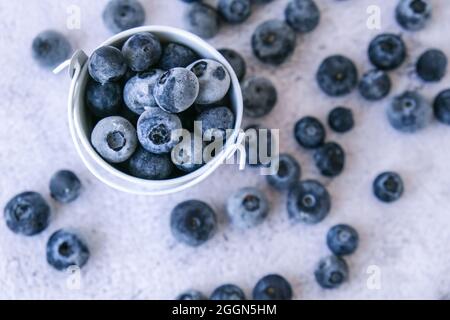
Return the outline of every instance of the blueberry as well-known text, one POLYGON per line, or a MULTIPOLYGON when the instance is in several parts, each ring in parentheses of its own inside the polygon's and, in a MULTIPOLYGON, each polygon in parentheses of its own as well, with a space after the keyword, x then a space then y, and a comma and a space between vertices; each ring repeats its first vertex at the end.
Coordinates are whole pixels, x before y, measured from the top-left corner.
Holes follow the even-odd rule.
POLYGON ((291 300, 293 295, 292 288, 288 281, 283 277, 279 275, 275 274, 271 274, 264 277, 260 279, 253 290, 253 300, 291 300))
POLYGON ((212 38, 218 33, 220 25, 220 21, 219 16, 216 10, 212 7, 206 4, 199 2, 201 3, 195 3, 190 6, 185 17, 189 31, 203 38, 207 39, 212 38))
POLYGON ((271 131, 258 125, 251 125, 245 128, 245 146, 247 158, 246 157, 247 164, 253 167, 268 167, 271 163, 272 159, 275 155, 272 149, 276 149, 272 145, 274 141, 271 131))
POLYGON ((317 181, 311 180, 297 182, 290 190, 288 196, 288 203, 287 205, 289 217, 294 221, 309 224, 316 224, 323 220, 329 213, 331 205, 330 195, 323 185, 317 181))
POLYGON ((339 144, 333 142, 329 142, 317 149, 314 155, 314 160, 317 167, 320 171, 322 175, 329 177, 334 177, 338 175, 343 171, 345 163, 345 152, 339 144))
POLYGON ((250 187, 247 187, 239 190, 231 195, 228 199, 227 204, 227 212, 233 224, 239 228, 246 229, 254 227, 262 223, 267 217, 269 213, 269 204, 266 195, 258 189, 250 187))
POLYGON ((430 19, 432 14, 432 8, 431 3, 427 0, 400 0, 396 8, 396 19, 399 24, 406 30, 415 31, 423 29, 426 25, 430 19))
POLYGON ((325 129, 323 125, 317 118, 308 116, 300 119, 296 124, 294 130, 294 135, 298 143, 303 147, 307 149, 314 149, 320 147, 324 143, 326 134, 325 129))
POLYGON ((294 52, 296 44, 296 34, 285 22, 278 20, 269 20, 259 25, 252 36, 252 48, 255 55, 261 62, 275 65, 279 65, 286 61, 289 56, 294 52))
POLYGON ((246 80, 242 85, 242 91, 244 107, 244 112, 246 116, 254 118, 262 117, 268 114, 272 111, 276 104, 278 98, 276 89, 272 82, 269 79, 261 77, 253 77, 246 80))
POLYGON ((402 94, 394 98, 387 110, 388 119, 392 127, 400 131, 410 133, 415 132, 427 126, 431 120, 432 116, 432 109, 429 103, 423 96, 416 92, 411 91, 407 91, 402 94))
POLYGON ((136 149, 138 143, 137 141, 136 130, 130 122, 124 118, 117 116, 113 116, 102 119, 95 127, 91 135, 91 143, 98 153, 107 161, 113 163, 120 163, 125 161, 130 158, 136 149))
POLYGON ((332 255, 319 260, 320 261, 314 273, 316 281, 322 288, 327 289, 331 289, 339 287, 343 283, 348 279, 349 270, 346 261, 342 258, 332 255))
POLYGON ((125 43, 122 48, 122 53, 125 60, 128 65, 132 71, 138 72, 142 72, 147 70, 151 67, 158 63, 161 57, 162 53, 162 49, 161 44, 158 38, 149 32, 143 32, 134 35, 129 38, 125 43))
POLYGON ((293 0, 288 3, 285 12, 285 16, 287 24, 295 30, 302 33, 310 32, 315 29, 318 25, 320 21, 320 13, 319 9, 316 4, 313 0, 293 0))
POLYGON ((252 3, 254 3, 258 5, 265 4, 272 2, 274 0, 252 0, 252 3))
POLYGON ((62 170, 55 173, 52 177, 50 181, 50 191, 52 198, 61 203, 68 203, 72 202, 78 198, 80 194, 81 188, 81 183, 79 179, 76 174, 71 171, 67 170, 62 170))
POLYGON ((93 53, 89 60, 88 65, 89 73, 92 78, 96 81, 103 84, 107 82, 113 81, 117 81, 125 75, 127 71, 127 66, 125 62, 124 58, 121 52, 117 48, 109 46, 105 46, 98 49, 93 53))
POLYGON ((344 255, 348 255, 354 253, 358 246, 359 238, 357 231, 353 227, 344 224, 340 224, 333 227, 328 231, 326 239, 327 239, 327 244, 332 253, 338 256, 344 255))
POLYGON ((172 161, 176 166, 181 171, 190 173, 198 169, 203 166, 203 142, 201 137, 195 137, 193 133, 191 133, 185 137, 188 139, 186 141, 184 136, 183 141, 173 148, 171 154, 172 161))
POLYGON ((173 236, 179 241, 193 247, 197 247, 203 244, 214 236, 217 228, 217 221, 215 213, 211 207, 202 201, 196 200, 188 200, 176 206, 172 211, 170 225, 173 236))
POLYGON ((41 195, 35 192, 24 192, 13 197, 6 205, 4 209, 4 217, 8 228, 14 233, 29 236, 33 236, 40 233, 48 227, 50 219, 50 207, 41 195))
POLYGON ((202 112, 197 118, 196 121, 202 121, 202 131, 205 136, 209 141, 209 137, 219 137, 224 138, 228 137, 227 131, 233 129, 235 124, 235 117, 233 113, 229 108, 225 107, 215 107, 202 112))
POLYGON ((179 295, 176 299, 177 300, 207 300, 206 296, 202 293, 196 290, 189 290, 179 295))
POLYGON ((392 70, 397 68, 405 61, 407 53, 406 46, 401 37, 397 35, 385 33, 379 35, 372 40, 369 46, 368 52, 369 58, 372 64, 376 67, 381 70, 392 70))
POLYGON ((174 113, 179 113, 184 111, 193 105, 199 94, 199 89, 200 87, 198 79, 194 73, 184 68, 174 68, 162 74, 162 75, 157 82, 154 88, 153 93, 156 102, 160 108, 167 112, 174 113))
POLYGON ((212 104, 224 98, 230 88, 231 82, 229 73, 223 65, 216 61, 208 59, 203 59, 195 62, 186 68, 193 72, 198 79, 200 87, 196 103, 199 104, 212 104))
POLYGON ((431 49, 424 52, 419 58, 416 64, 416 71, 418 75, 422 80, 430 82, 434 82, 439 81, 445 76, 447 69, 448 61, 445 53, 440 50, 435 49, 431 49))
POLYGON ((161 59, 158 67, 164 70, 169 70, 178 67, 184 68, 191 64, 199 59, 198 55, 194 51, 187 47, 176 43, 170 43, 163 48, 161 59))
POLYGON ((328 95, 333 97, 345 95, 351 92, 356 86, 358 82, 358 72, 353 62, 349 59, 341 55, 334 55, 325 59, 321 64, 317 72, 316 77, 318 83, 321 89, 328 95))
POLYGON ((219 0, 218 6, 218 10, 221 15, 227 22, 234 23, 241 23, 248 19, 251 14, 251 5, 250 0, 219 0))
POLYGON ((328 117, 328 123, 331 129, 339 133, 344 133, 350 131, 354 126, 354 119, 352 110, 344 107, 335 107, 330 113, 328 117))
POLYGON ((106 26, 111 32, 116 33, 133 28, 138 27, 143 25, 145 21, 145 11, 141 3, 135 0, 110 0, 107 5, 103 12, 103 20, 106 26))
POLYGON ((434 109, 434 114, 437 119, 441 122, 445 124, 450 125, 450 89, 446 89, 438 94, 439 95, 435 98, 433 107, 434 109))
POLYGON ((142 146, 148 151, 156 154, 169 153, 178 142, 178 137, 175 131, 182 128, 180 119, 176 115, 167 113, 158 108, 151 108, 140 116, 137 126, 137 132, 138 138, 142 146))
POLYGON ((159 107, 155 100, 153 96, 153 91, 160 77, 164 72, 158 69, 153 69, 147 72, 139 74, 135 76, 128 80, 124 88, 123 92, 123 96, 126 106, 133 112, 138 115, 141 115, 147 108, 159 107))
POLYGON ((129 170, 130 174, 134 176, 142 179, 153 180, 163 180, 168 178, 173 173, 174 167, 168 154, 154 154, 149 152, 142 148, 138 148, 129 161, 129 170))
POLYGON ((241 80, 243 79, 246 73, 246 68, 247 68, 245 59, 239 53, 232 49, 220 49, 219 51, 225 58, 229 63, 233 69, 238 79, 241 80))
POLYGON ((227 284, 219 287, 214 290, 210 297, 210 300, 223 300, 221 301, 230 300, 246 300, 245 294, 244 293, 241 288, 240 288, 235 285, 231 284, 227 284))
POLYGON ((47 68, 53 68, 57 66, 61 63, 70 58, 70 54, 72 53, 72 48, 68 40, 60 33, 56 31, 51 30, 47 30, 40 33, 35 37, 32 43, 32 54, 33 58, 37 61, 40 66, 47 68))
POLYGON ((369 71, 363 75, 361 80, 359 84, 359 91, 362 97, 370 101, 374 101, 379 100, 387 96, 391 89, 391 81, 387 73, 381 70, 374 69, 369 71))
POLYGON ((47 243, 46 256, 47 254, 47 262, 58 271, 65 271, 67 268, 75 266, 81 268, 86 264, 89 258, 90 254, 89 250, 85 243, 75 234, 65 230, 60 230, 54 233, 53 233, 47 243))
POLYGON ((404 191, 404 187, 403 182, 399 174, 392 172, 384 172, 377 176, 373 183, 373 191, 376 197, 381 201, 389 203, 398 200, 402 195, 404 191))
POLYGON ((301 173, 301 169, 300 165, 297 160, 288 154, 279 154, 278 168, 277 172, 273 175, 268 175, 267 180, 270 185, 278 190, 284 190, 288 189, 298 182, 300 178, 301 173))
POLYGON ((117 114, 120 110, 122 105, 122 89, 120 85, 121 84, 110 82, 103 84, 93 81, 89 81, 86 87, 86 97, 87 105, 89 109, 95 116, 99 118, 103 118, 117 114))

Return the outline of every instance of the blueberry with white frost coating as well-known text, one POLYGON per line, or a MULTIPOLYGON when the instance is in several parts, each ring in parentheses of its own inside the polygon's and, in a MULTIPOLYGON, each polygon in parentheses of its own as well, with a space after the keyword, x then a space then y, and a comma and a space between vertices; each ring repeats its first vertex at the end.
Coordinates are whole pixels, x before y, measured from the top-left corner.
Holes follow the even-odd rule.
POLYGON ((225 107, 215 107, 207 110, 203 112, 198 116, 196 120, 202 123, 202 133, 206 136, 207 140, 210 137, 219 137, 226 138, 227 130, 232 129, 235 123, 235 117, 233 113, 229 108, 225 107))
POLYGON ((174 146, 178 143, 178 138, 174 131, 182 128, 181 122, 178 116, 165 112, 158 108, 151 108, 143 113, 140 117, 137 124, 137 133, 139 141, 144 149, 150 152, 157 154, 167 153, 171 151, 174 146))
POLYGON ((374 101, 379 100, 387 96, 391 89, 391 81, 388 74, 384 71, 375 69, 369 71, 363 75, 359 84, 359 91, 361 95, 366 99, 370 101, 374 101))
POLYGON ((123 95, 124 101, 126 105, 130 110, 139 115, 143 113, 146 108, 158 107, 158 106, 153 95, 153 90, 155 86, 163 72, 162 70, 157 69, 153 69, 145 73, 139 74, 131 78, 126 84, 124 88, 123 95))
POLYGON ((160 108, 167 112, 174 113, 180 113, 191 107, 196 100, 199 94, 199 81, 194 73, 184 68, 174 68, 161 75, 153 90, 153 94, 156 101, 160 108))
POLYGON ((198 96, 196 100, 196 104, 212 104, 222 99, 227 93, 231 84, 231 79, 229 74, 225 67, 220 63, 216 61, 208 59, 202 59, 192 64, 186 68, 193 72, 197 77, 199 82, 200 88, 198 96))
POLYGON ((148 69, 156 64, 160 60, 162 53, 162 48, 161 44, 159 40, 156 36, 149 32, 143 32, 134 35, 129 38, 124 44, 122 49, 122 53, 124 57, 126 62, 131 70, 138 72, 142 72, 148 69))
POLYGON ((172 161, 179 170, 186 172, 192 172, 203 166, 203 149, 204 145, 201 137, 196 137, 192 132, 190 134, 183 138, 183 140, 176 146, 172 149, 171 156, 172 161))
POLYGON ((150 180, 162 180, 168 178, 172 174, 174 167, 168 154, 155 154, 151 153, 140 147, 133 155, 130 159, 128 165, 129 172, 135 177, 150 180))
POLYGON ((104 119, 97 123, 91 135, 91 143, 98 153, 107 161, 113 163, 120 163, 129 159, 136 149, 137 145, 137 141, 136 130, 130 122, 124 118, 117 116, 104 118, 104 119))
POLYGON ((113 81, 117 81, 125 75, 127 70, 127 66, 124 58, 120 50, 114 47, 110 46, 105 46, 98 49, 93 53, 89 59, 88 64, 88 70, 91 77, 96 81, 103 84, 107 82, 113 81))
POLYGON ((258 189, 252 187, 248 187, 239 190, 230 196, 227 202, 227 213, 234 225, 243 229, 254 227, 262 223, 269 214, 269 204, 265 195, 258 189))

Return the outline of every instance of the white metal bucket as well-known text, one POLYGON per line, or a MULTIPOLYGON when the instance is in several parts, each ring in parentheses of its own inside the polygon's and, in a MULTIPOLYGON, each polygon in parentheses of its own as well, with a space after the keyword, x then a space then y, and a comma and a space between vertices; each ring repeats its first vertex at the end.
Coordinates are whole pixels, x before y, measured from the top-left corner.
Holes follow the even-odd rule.
POLYGON ((68 103, 68 113, 70 132, 77 151, 85 165, 94 176, 109 186, 121 191, 135 194, 148 195, 159 195, 177 192, 188 188, 200 182, 206 178, 229 157, 233 156, 237 146, 241 143, 239 133, 242 121, 243 109, 243 101, 239 82, 231 66, 219 52, 199 37, 180 29, 164 26, 146 26, 128 30, 118 34, 105 41, 101 46, 110 45, 122 45, 131 35, 141 32, 150 32, 154 34, 164 42, 175 42, 191 48, 203 58, 213 59, 222 63, 230 74, 232 82, 230 92, 231 107, 235 114, 236 120, 234 131, 221 153, 203 167, 187 175, 172 179, 157 181, 143 180, 126 174, 113 167, 99 156, 90 143, 90 136, 93 125, 86 111, 84 95, 88 78, 87 63, 88 57, 81 49, 75 53, 70 62, 69 73, 72 80, 70 88, 68 103))

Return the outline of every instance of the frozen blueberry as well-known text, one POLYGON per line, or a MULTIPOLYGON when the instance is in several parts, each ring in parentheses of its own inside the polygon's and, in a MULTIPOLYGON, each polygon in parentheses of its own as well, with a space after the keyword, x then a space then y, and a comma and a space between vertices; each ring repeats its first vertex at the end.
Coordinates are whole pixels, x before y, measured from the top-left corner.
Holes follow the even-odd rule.
POLYGON ((202 167, 204 163, 203 158, 203 154, 204 148, 203 141, 201 137, 196 137, 193 133, 189 133, 186 137, 183 137, 183 141, 173 148, 171 153, 171 157, 172 161, 176 166, 181 171, 190 173, 202 167))
POLYGON ((265 220, 269 213, 269 204, 266 195, 258 189, 252 187, 248 187, 239 190, 231 195, 228 199, 227 204, 227 212, 233 224, 239 228, 246 229, 254 227, 260 224, 265 220))
POLYGON ((235 117, 233 113, 229 108, 225 107, 214 107, 216 108, 211 108, 204 111, 197 117, 196 121, 201 121, 202 125, 202 131, 205 136, 209 141, 209 137, 219 137, 224 138, 228 137, 227 131, 233 129, 235 124, 235 117))
POLYGON ((411 91, 407 91, 402 94, 394 98, 387 110, 387 116, 392 127, 400 131, 405 132, 412 133, 424 128, 430 123, 432 116, 432 109, 429 103, 423 96, 416 92, 411 91))
POLYGON ((262 117, 268 114, 272 111, 276 104, 278 98, 277 95, 277 91, 274 85, 269 79, 261 77, 253 77, 246 80, 242 85, 242 91, 244 107, 244 112, 246 116, 253 118, 257 118, 262 117))
POLYGON ((313 0, 293 0, 288 3, 285 12, 285 16, 287 24, 295 30, 304 33, 309 32, 315 29, 318 25, 320 21, 320 13, 319 9, 316 4, 313 0))
POLYGON ((110 0, 107 5, 103 12, 103 20, 106 26, 111 32, 116 33, 133 28, 138 27, 143 25, 145 21, 145 11, 143 7, 139 1, 133 0, 110 0))
POLYGON ((344 255, 348 255, 354 253, 358 246, 359 238, 357 231, 352 227, 348 225, 343 224, 339 224, 331 228, 328 232, 326 237, 327 241, 328 248, 332 251, 332 253, 338 256, 344 255))
POLYGON ((414 31, 420 30, 424 28, 430 19, 432 14, 432 7, 430 1, 426 0, 400 0, 396 8, 396 20, 403 28, 407 30, 414 31))
POLYGON ((120 163, 125 161, 130 158, 136 149, 138 143, 135 128, 129 121, 124 118, 117 116, 113 116, 102 119, 95 127, 91 135, 91 143, 98 153, 107 161, 113 163, 120 163))
POLYGON ((373 184, 373 191, 376 197, 380 200, 388 203, 393 202, 397 200, 402 196, 404 189, 403 181, 398 173, 392 172, 384 172, 377 176, 373 184))
POLYGON ((343 133, 350 131, 354 126, 354 119, 352 110, 344 107, 335 107, 330 113, 328 117, 328 123, 331 129, 336 132, 343 133))
POLYGON ((230 64, 234 71, 238 79, 241 80, 243 79, 246 73, 246 62, 244 58, 239 53, 232 49, 220 49, 219 51, 225 58, 230 64))
POLYGON ((138 72, 142 72, 147 70, 151 67, 158 63, 162 54, 162 49, 161 44, 158 38, 149 32, 144 32, 133 35, 129 38, 125 43, 122 48, 122 53, 125 60, 128 65, 132 71, 138 72))
POLYGON ((358 82, 358 75, 357 70, 353 62, 349 59, 341 55, 335 55, 327 58, 322 62, 317 72, 316 77, 318 83, 321 89, 328 95, 333 97, 345 95, 351 92, 356 86, 358 82))
POLYGON ((320 146, 324 143, 326 134, 325 129, 323 125, 317 118, 308 116, 300 119, 296 124, 294 130, 294 135, 298 143, 303 147, 307 149, 314 149, 320 146))
POLYGON ((188 200, 176 206, 171 213, 171 220, 170 222, 172 234, 177 240, 190 246, 197 247, 201 245, 213 237, 217 228, 217 221, 215 213, 211 207, 202 201, 196 200, 188 200))
POLYGON ((332 142, 328 142, 315 151, 314 160, 317 167, 322 175, 329 177, 334 177, 338 175, 343 171, 345 163, 345 152, 339 144, 332 142))
POLYGON ((275 274, 271 274, 264 277, 260 279, 253 290, 253 300, 291 300, 293 295, 292 288, 288 281, 283 277, 279 275, 275 274))
POLYGON ((376 67, 381 70, 392 70, 397 68, 405 61, 407 53, 406 46, 401 37, 397 35, 385 33, 379 35, 372 40, 369 46, 368 52, 369 58, 372 64, 376 67))
POLYGON ((219 0, 218 6, 218 10, 221 15, 227 22, 234 23, 241 23, 248 19, 251 14, 251 4, 250 0, 219 0))
POLYGON ((184 111, 193 105, 199 94, 199 89, 200 87, 198 79, 194 73, 184 68, 174 68, 162 74, 155 86, 153 92, 154 97, 158 106, 167 112, 174 113, 179 113, 184 111))
POLYGON ((274 150, 276 150, 275 146, 271 146, 277 142, 272 135, 271 130, 265 128, 258 125, 251 125, 245 128, 245 141, 246 157, 247 164, 253 167, 267 167, 271 165, 272 159, 276 156, 274 150))
POLYGON ((419 77, 423 80, 429 82, 434 82, 439 81, 446 75, 448 61, 445 53, 440 50, 436 49, 431 49, 424 52, 419 58, 416 64, 416 71, 419 77))
POLYGON ((343 283, 347 280, 349 272, 347 263, 344 259, 333 255, 321 259, 314 273, 316 281, 322 288, 327 289, 331 289, 339 287, 343 283))
POLYGON ((195 290, 189 290, 179 295, 176 299, 181 301, 184 300, 207 300, 207 298, 204 294, 199 291, 195 290))
POLYGON ((363 75, 361 80, 359 84, 359 91, 362 97, 370 101, 374 101, 379 100, 387 96, 391 89, 391 81, 387 73, 381 70, 374 69, 369 71, 363 75))
POLYGON ((240 288, 235 285, 231 284, 227 284, 221 286, 214 290, 210 297, 210 300, 223 300, 221 301, 230 300, 246 300, 246 298, 244 293, 241 288, 240 288))
POLYGON ((169 153, 178 142, 179 137, 175 131, 182 128, 181 122, 178 116, 164 112, 164 111, 158 108, 151 108, 140 116, 137 126, 137 132, 138 138, 142 146, 148 151, 156 154, 169 153))
POLYGON ((441 122, 445 124, 450 125, 450 89, 447 89, 441 92, 440 92, 434 101, 434 105, 433 105, 435 117, 441 122))
POLYGON ((158 107, 158 106, 153 95, 153 90, 163 73, 164 72, 158 69, 152 69, 147 72, 139 74, 135 76, 128 80, 124 88, 123 93, 124 102, 129 109, 137 115, 141 115, 145 110, 149 108, 158 107))
POLYGON ((56 31, 51 30, 47 30, 40 33, 35 37, 32 43, 32 54, 33 58, 37 61, 40 66, 47 68, 53 68, 57 66, 69 58, 72 52, 72 48, 68 40, 60 33, 56 31))
POLYGON ((55 173, 52 177, 50 181, 50 191, 52 198, 61 203, 68 203, 72 202, 78 198, 80 194, 81 188, 81 182, 75 173, 71 171, 67 170, 62 170, 55 173))
POLYGON ((89 73, 92 78, 96 81, 103 84, 112 81, 116 81, 123 77, 126 74, 127 68, 124 58, 121 52, 117 48, 109 46, 105 46, 98 49, 93 53, 89 60, 88 65, 89 73))
POLYGON ((191 64, 187 69, 193 72, 198 79, 200 87, 198 96, 195 102, 198 104, 212 104, 224 98, 230 88, 231 82, 229 73, 223 65, 216 61, 208 59, 202 59, 191 64))
POLYGON ((13 197, 6 205, 4 209, 4 216, 7 226, 12 232, 26 236, 33 236, 40 233, 48 227, 50 218, 50 207, 41 195, 35 192, 24 192, 13 197))
POLYGON ((220 21, 218 13, 214 8, 206 4, 199 2, 200 3, 195 3, 189 7, 185 17, 187 23, 187 27, 189 31, 203 38, 207 39, 212 38, 218 33, 220 25, 220 21))
POLYGON ((280 20, 269 20, 259 25, 252 36, 252 48, 255 55, 261 62, 275 65, 279 65, 286 61, 287 58, 294 52, 296 44, 296 34, 286 23, 280 20))
POLYGON ((163 48, 161 59, 158 67, 164 70, 169 70, 178 67, 184 68, 191 64, 199 59, 198 55, 194 51, 187 47, 176 43, 170 43, 163 48))
POLYGON ((329 213, 331 206, 331 200, 328 192, 320 182, 312 180, 297 182, 290 190, 288 196, 288 203, 287 205, 289 217, 294 221, 309 224, 316 224, 323 220, 329 213))
POLYGON ((154 154, 149 152, 142 148, 138 148, 129 161, 129 170, 130 174, 134 176, 142 179, 153 180, 163 180, 168 178, 173 173, 174 167, 168 154, 154 154))
POLYGON ((298 182, 300 178, 301 172, 301 168, 299 163, 295 158, 288 154, 280 154, 278 161, 278 168, 277 172, 273 175, 268 175, 267 180, 270 185, 278 190, 284 190, 288 189, 298 182))
POLYGON ((120 85, 121 84, 110 82, 103 84, 93 81, 89 81, 86 87, 86 97, 87 105, 89 109, 95 116, 99 118, 103 118, 117 114, 120 110, 122 105, 122 89, 120 85))
POLYGON ((67 268, 75 266, 81 268, 86 264, 89 258, 90 254, 89 250, 86 244, 75 234, 65 230, 60 230, 52 234, 52 235, 48 241, 46 250, 47 262, 58 271, 65 271, 67 268))

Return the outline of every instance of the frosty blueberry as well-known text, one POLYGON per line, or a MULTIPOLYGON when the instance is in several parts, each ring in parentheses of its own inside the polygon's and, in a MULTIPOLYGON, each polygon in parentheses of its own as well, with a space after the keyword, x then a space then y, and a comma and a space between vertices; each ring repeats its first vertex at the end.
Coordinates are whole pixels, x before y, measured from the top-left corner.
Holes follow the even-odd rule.
POLYGON ((426 25, 430 19, 432 14, 432 8, 430 0, 400 0, 396 8, 396 19, 399 24, 405 29, 411 31, 417 31, 423 29, 426 25))
POLYGON ((60 170, 53 175, 50 181, 50 191, 52 198, 61 203, 68 203, 72 202, 78 198, 80 194, 81 188, 81 182, 77 176, 72 171, 66 170, 60 170))
POLYGON ((174 68, 179 67, 185 68, 186 67, 199 59, 197 54, 191 49, 185 46, 175 43, 170 43, 163 48, 161 59, 159 63, 158 67, 166 71, 174 68))
POLYGON ((151 153, 140 147, 132 156, 129 161, 128 165, 130 174, 136 177, 149 180, 163 180, 168 178, 173 173, 174 167, 168 154, 155 154, 151 153))
POLYGON ((239 190, 230 196, 227 202, 227 212, 233 224, 240 228, 244 229, 254 227, 262 223, 269 214, 269 204, 267 198, 259 189, 248 187, 239 190))
POLYGON ((160 42, 158 38, 152 34, 148 32, 142 32, 132 36, 127 40, 123 46, 122 51, 124 58, 130 69, 136 72, 142 72, 147 70, 151 67, 155 65, 160 59, 162 52, 162 48, 160 42))
POLYGON ((387 73, 381 70, 374 69, 369 71, 363 75, 359 84, 359 91, 362 97, 370 101, 374 101, 379 100, 387 96, 391 89, 391 81, 387 73))
POLYGON ((32 45, 32 53, 33 57, 42 67, 49 68, 53 68, 57 66, 69 58, 72 51, 72 48, 68 40, 60 33, 56 31, 51 30, 47 30, 38 34, 34 39, 32 45))
POLYGON ((98 49, 93 53, 89 59, 88 64, 88 68, 90 76, 96 81, 103 84, 107 82, 114 81, 118 80, 124 76, 127 70, 127 66, 121 51, 114 47, 110 46, 106 46, 98 49))
POLYGON ((89 81, 86 87, 86 97, 87 105, 89 109, 95 116, 99 118, 103 118, 114 115, 118 114, 122 106, 122 89, 119 83, 109 82, 103 84, 93 81, 89 81))
POLYGON ((153 91, 160 77, 163 73, 163 71, 156 69, 152 69, 147 72, 139 74, 135 76, 128 80, 124 88, 123 93, 124 102, 129 109, 137 115, 141 115, 145 110, 149 108, 158 107, 158 106, 153 95, 153 91))
POLYGON ((185 140, 183 137, 183 141, 173 148, 171 154, 172 161, 176 166, 179 169, 184 172, 192 172, 198 169, 203 166, 204 162, 203 161, 203 142, 201 137, 195 137, 193 133, 191 133, 186 137, 189 139, 185 140))
POLYGON ((81 268, 86 264, 89 258, 90 254, 88 247, 76 234, 65 230, 60 230, 51 235, 47 243, 47 251, 46 249, 47 262, 58 271, 64 271, 73 266, 81 268))
POLYGON ((116 33, 133 28, 138 27, 143 25, 145 21, 145 12, 143 7, 139 1, 133 0, 112 0, 108 2, 108 3, 103 12, 103 20, 106 26, 111 32, 116 33))
POLYGON ((202 123, 202 132, 208 137, 216 136, 224 138, 228 137, 227 136, 227 130, 232 129, 235 124, 235 117, 233 113, 229 108, 225 107, 215 107, 202 112, 195 120, 202 123))

